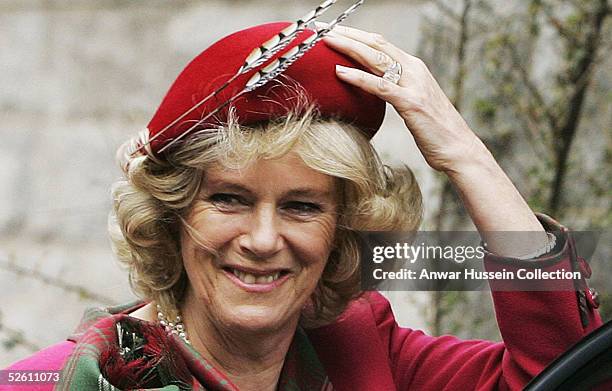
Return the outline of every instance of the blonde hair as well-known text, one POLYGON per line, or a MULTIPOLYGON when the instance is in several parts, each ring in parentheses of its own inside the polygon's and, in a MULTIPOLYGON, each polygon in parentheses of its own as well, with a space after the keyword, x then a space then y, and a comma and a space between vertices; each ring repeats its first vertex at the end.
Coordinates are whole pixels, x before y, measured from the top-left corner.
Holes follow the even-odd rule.
POLYGON ((234 168, 244 167, 260 159, 276 159, 291 151, 295 151, 310 168, 339 179, 342 197, 338 210, 335 245, 322 276, 312 296, 312 307, 302 315, 303 326, 314 327, 332 322, 341 314, 350 301, 360 294, 360 258, 357 231, 417 230, 422 216, 421 193, 412 172, 406 167, 394 169, 384 165, 367 139, 358 129, 346 123, 332 119, 320 119, 312 109, 304 113, 296 114, 252 128, 241 127, 232 114, 226 126, 202 130, 192 135, 160 161, 141 156, 121 164, 126 173, 126 179, 115 183, 113 190, 114 209, 110 217, 109 229, 117 257, 129 268, 130 282, 135 292, 145 298, 154 300, 164 308, 179 308, 187 282, 180 251, 180 230, 183 220, 200 188, 203 175, 210 166, 219 164, 234 168))

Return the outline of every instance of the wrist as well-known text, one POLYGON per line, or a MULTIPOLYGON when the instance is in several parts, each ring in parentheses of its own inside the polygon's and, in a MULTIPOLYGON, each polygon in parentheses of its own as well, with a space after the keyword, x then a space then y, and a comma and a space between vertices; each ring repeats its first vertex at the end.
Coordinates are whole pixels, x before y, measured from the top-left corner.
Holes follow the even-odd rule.
POLYGON ((458 158, 451 164, 448 167, 444 172, 454 184, 459 184, 467 180, 468 182, 474 180, 482 181, 483 179, 496 177, 505 175, 493 156, 483 143, 478 138, 474 146, 469 152, 458 158))
MULTIPOLYGON (((543 232, 543 228, 519 192, 488 150, 484 148, 476 153, 471 153, 469 157, 453 165, 451 170, 445 171, 457 191, 475 226, 481 233, 491 231, 520 231, 543 232)), ((523 255, 538 248, 530 245, 525 251, 515 255, 523 255)), ((494 249, 498 249, 497 243, 492 244, 494 249)))

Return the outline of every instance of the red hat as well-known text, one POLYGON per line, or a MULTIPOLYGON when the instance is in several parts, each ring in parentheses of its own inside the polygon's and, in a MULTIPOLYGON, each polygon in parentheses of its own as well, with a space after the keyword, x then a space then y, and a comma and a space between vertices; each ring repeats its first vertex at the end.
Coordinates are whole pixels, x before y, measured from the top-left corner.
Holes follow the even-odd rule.
MULTIPOLYGON (((252 125, 286 115, 293 107, 290 99, 296 96, 296 91, 300 90, 318 110, 321 116, 341 119, 361 129, 368 138, 372 137, 381 126, 385 112, 385 102, 377 97, 339 80, 335 72, 336 64, 364 69, 361 65, 344 55, 328 47, 323 41, 318 41, 316 45, 273 81, 241 96, 232 103, 240 125, 252 125)), ((291 24, 286 22, 260 25, 236 32, 215 43, 191 61, 174 82, 148 125, 151 151, 155 153, 191 128, 207 114, 241 91, 258 69, 253 70, 239 77, 214 97, 171 126, 174 121, 226 82, 240 69, 250 52, 291 24)), ((225 122, 228 112, 226 108, 200 124, 199 128, 214 127, 225 122)), ((272 57, 278 57, 315 32, 306 29, 284 50, 272 57)))

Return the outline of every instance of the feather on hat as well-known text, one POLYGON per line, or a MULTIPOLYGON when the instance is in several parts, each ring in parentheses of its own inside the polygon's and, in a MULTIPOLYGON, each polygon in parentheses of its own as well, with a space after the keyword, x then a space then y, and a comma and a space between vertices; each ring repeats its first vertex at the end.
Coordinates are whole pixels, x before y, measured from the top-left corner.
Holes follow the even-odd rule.
MULTIPOLYGON (((296 106, 298 99, 305 96, 316 109, 321 117, 341 119, 358 127, 368 138, 372 137, 381 126, 385 113, 385 102, 377 97, 339 80, 335 72, 336 64, 363 69, 361 65, 348 57, 330 48, 320 38, 327 32, 305 29, 304 17, 296 23, 282 22, 263 24, 236 32, 218 41, 194 58, 181 72, 170 88, 147 127, 146 134, 132 151, 145 149, 148 155, 159 155, 178 141, 196 130, 218 127, 226 122, 228 113, 231 107, 241 125, 254 125, 284 116, 296 106)), ((314 19, 323 5, 332 2, 326 2, 310 13, 310 20, 314 19)), ((338 18, 328 26, 328 31, 338 22, 338 18)))

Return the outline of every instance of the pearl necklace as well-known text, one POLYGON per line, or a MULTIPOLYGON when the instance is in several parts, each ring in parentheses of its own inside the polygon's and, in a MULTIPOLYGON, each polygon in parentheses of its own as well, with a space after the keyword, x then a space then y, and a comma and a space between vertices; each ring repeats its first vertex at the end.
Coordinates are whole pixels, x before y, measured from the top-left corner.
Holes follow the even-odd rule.
POLYGON ((185 328, 180 315, 177 315, 174 322, 168 321, 166 315, 164 314, 160 305, 157 305, 157 315, 159 323, 169 334, 173 334, 177 335, 182 339, 188 344, 190 344, 185 328))

